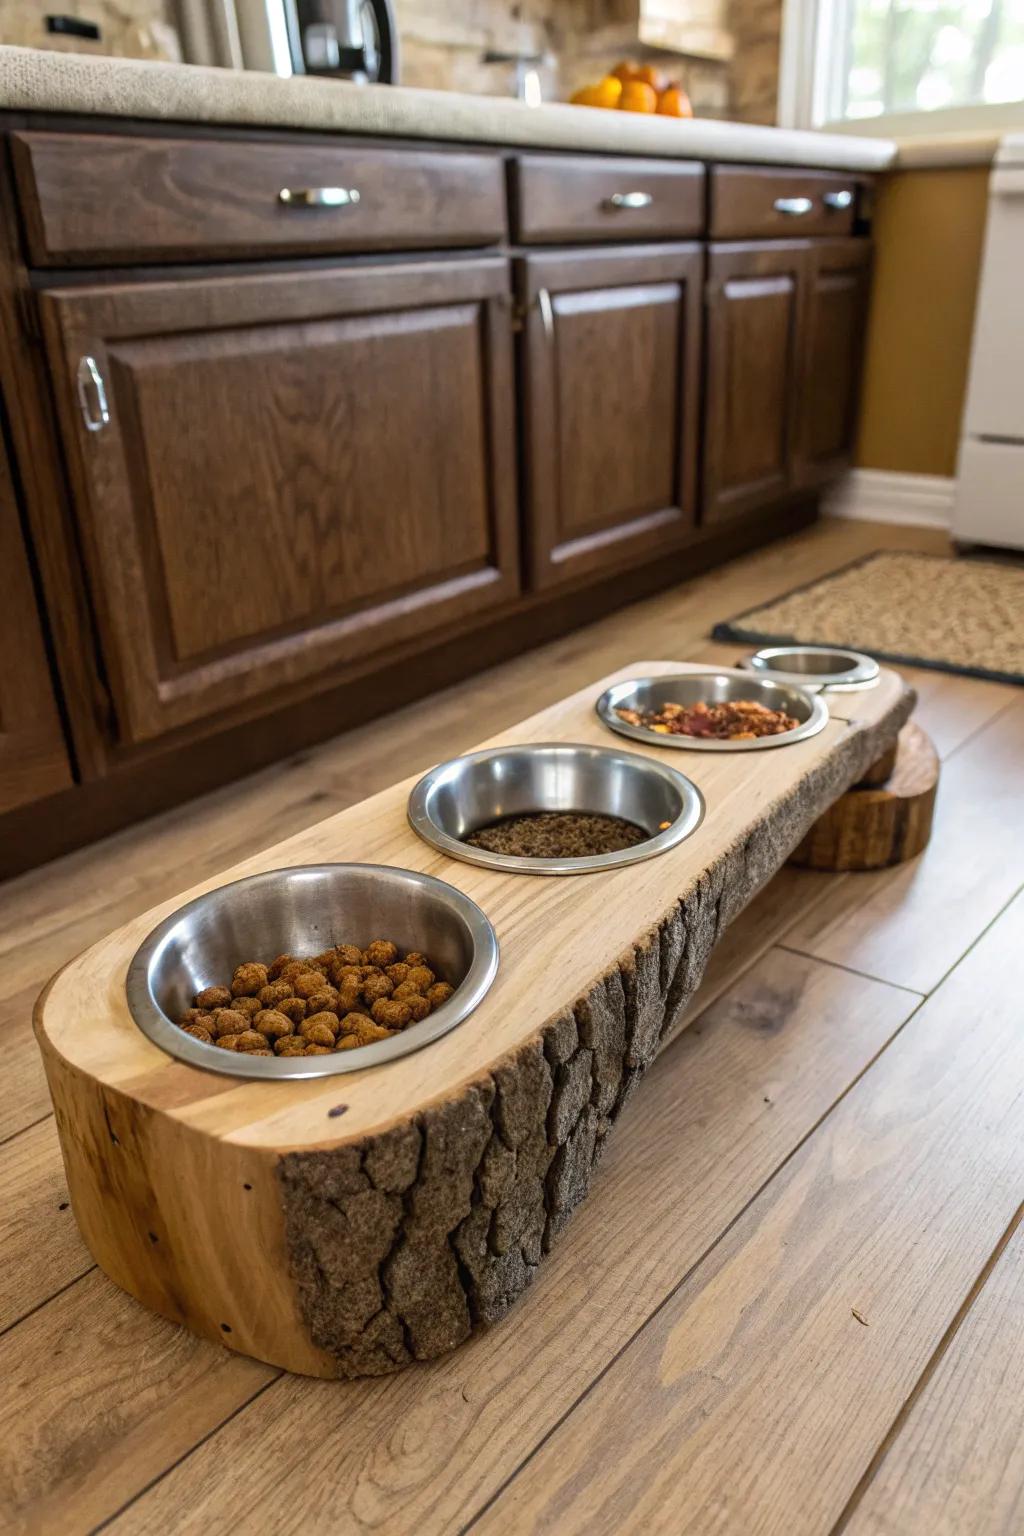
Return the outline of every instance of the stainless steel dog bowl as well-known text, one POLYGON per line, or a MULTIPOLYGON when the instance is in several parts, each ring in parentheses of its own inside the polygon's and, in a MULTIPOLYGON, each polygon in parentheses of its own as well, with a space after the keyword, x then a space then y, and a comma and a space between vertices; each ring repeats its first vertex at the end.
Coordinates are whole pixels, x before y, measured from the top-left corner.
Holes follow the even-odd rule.
POLYGON ((231 1076, 258 1079, 297 1079, 327 1077, 383 1063, 409 1053, 449 1032, 472 1013, 489 989, 498 967, 498 945, 493 927, 479 906, 451 885, 422 873, 373 864, 323 864, 275 870, 224 885, 186 904, 152 931, 132 959, 127 976, 127 999, 134 1021, 157 1046, 192 1065, 231 1076), (250 1057, 206 1044, 187 1034, 174 1023, 203 987, 225 983, 237 965, 247 960, 269 961, 279 954, 313 955, 337 942, 368 942, 377 937, 390 938, 404 950, 421 950, 435 963, 440 976, 457 988, 452 998, 424 1020, 385 1040, 352 1050, 309 1058, 250 1057))
POLYGON ((694 784, 681 773, 651 759, 621 750, 569 744, 539 744, 486 750, 450 760, 431 770, 415 787, 409 799, 408 816, 413 829, 428 843, 454 858, 493 869, 543 875, 574 874, 613 869, 654 857, 681 842, 697 828, 704 814, 703 796, 694 784), (465 837, 481 827, 507 817, 545 811, 586 812, 616 816, 639 825, 650 833, 649 839, 627 849, 598 855, 560 859, 519 857, 486 851, 466 844, 465 837))
POLYGON ((603 723, 616 733, 647 744, 685 750, 732 752, 784 746, 818 734, 830 717, 823 699, 793 684, 765 680, 738 669, 717 670, 632 679, 611 686, 597 701, 596 710, 603 723), (723 741, 676 735, 663 735, 621 720, 615 710, 625 708, 642 712, 655 711, 671 701, 690 706, 702 701, 711 704, 752 699, 773 710, 781 710, 800 721, 795 729, 773 736, 754 739, 723 741))
POLYGON ((777 681, 793 683, 809 689, 835 691, 859 691, 876 685, 880 675, 879 665, 872 657, 846 649, 808 645, 763 647, 741 663, 740 667, 777 681))

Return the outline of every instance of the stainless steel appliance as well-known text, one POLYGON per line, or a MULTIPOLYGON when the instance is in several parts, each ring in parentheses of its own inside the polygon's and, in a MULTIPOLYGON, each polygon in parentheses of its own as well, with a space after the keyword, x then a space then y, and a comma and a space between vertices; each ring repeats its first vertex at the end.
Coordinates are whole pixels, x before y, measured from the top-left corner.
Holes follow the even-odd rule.
POLYGON ((397 84, 399 75, 399 41, 392 0, 235 0, 244 67, 283 75, 308 74, 358 81, 397 84))

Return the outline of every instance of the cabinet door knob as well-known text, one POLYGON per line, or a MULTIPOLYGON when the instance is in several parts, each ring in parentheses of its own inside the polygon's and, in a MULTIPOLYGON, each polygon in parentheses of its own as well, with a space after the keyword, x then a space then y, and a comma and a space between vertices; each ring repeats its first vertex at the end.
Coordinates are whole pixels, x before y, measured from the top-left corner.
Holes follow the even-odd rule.
POLYGON ((360 200, 359 191, 354 188, 348 189, 340 187, 319 187, 317 188, 283 188, 278 194, 278 201, 287 207, 312 208, 320 207, 337 208, 358 204, 360 200))
POLYGON ((81 413, 86 430, 94 433, 103 429, 110 421, 110 415, 104 382, 95 360, 91 355, 85 355, 79 361, 76 378, 77 392, 81 413))
POLYGON ((802 217, 811 213, 813 206, 812 199, 805 197, 783 197, 775 200, 773 206, 775 211, 785 216, 794 217, 802 217))
POLYGON ((615 192, 604 201, 604 206, 613 210, 637 210, 645 208, 652 204, 653 198, 651 194, 643 191, 615 192))
POLYGON ((831 211, 841 211, 851 207, 853 200, 853 192, 848 189, 825 192, 822 199, 825 208, 831 211))

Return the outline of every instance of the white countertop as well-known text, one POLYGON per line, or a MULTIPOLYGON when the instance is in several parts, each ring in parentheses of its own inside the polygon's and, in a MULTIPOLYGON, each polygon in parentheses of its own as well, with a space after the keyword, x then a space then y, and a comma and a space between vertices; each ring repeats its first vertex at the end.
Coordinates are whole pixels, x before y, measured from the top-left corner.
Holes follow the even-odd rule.
POLYGON ((752 163, 775 163, 858 171, 882 170, 893 164, 897 148, 890 140, 700 120, 685 120, 555 104, 532 107, 511 99, 304 78, 283 79, 266 74, 186 65, 156 63, 0 46, 0 108, 198 123, 245 125, 477 143, 752 163))

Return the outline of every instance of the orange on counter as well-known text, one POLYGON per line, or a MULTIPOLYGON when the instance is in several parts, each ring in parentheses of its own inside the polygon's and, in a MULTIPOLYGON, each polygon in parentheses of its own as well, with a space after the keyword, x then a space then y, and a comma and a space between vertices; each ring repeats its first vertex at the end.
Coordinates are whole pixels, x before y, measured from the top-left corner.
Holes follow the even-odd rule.
POLYGON ((685 91, 678 85, 671 85, 662 92, 658 100, 657 110, 659 114, 682 118, 693 118, 693 112, 692 105, 685 91))
POLYGON ((632 79, 623 84, 619 107, 623 110, 646 113, 655 113, 658 109, 658 94, 651 85, 641 80, 632 79))
POLYGON ((609 75, 596 84, 584 87, 574 93, 569 99, 572 104, 615 109, 619 106, 624 84, 619 78, 609 75))

